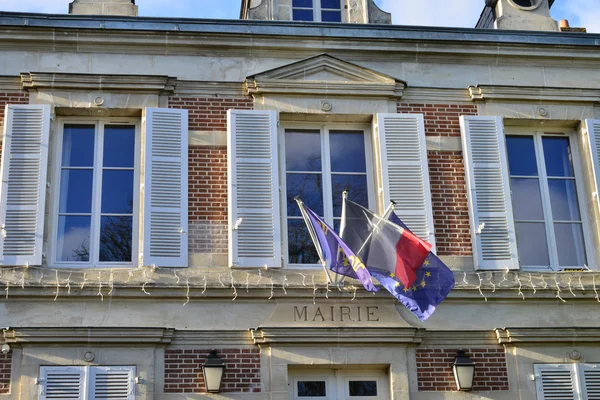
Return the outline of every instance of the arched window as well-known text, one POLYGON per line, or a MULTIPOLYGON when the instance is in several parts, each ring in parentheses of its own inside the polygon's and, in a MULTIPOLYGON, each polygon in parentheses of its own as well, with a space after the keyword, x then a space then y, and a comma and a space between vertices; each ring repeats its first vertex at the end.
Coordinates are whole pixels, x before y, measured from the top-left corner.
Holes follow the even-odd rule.
POLYGON ((342 22, 341 9, 341 0, 293 0, 292 3, 293 21, 306 21, 329 22, 342 22))

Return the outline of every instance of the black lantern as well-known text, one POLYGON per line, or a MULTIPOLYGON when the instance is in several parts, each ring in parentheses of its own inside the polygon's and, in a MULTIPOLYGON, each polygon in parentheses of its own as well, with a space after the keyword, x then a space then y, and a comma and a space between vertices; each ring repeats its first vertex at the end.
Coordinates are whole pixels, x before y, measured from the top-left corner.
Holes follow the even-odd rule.
POLYGON ((225 366, 223 361, 217 356, 217 350, 212 350, 207 359, 203 365, 203 374, 207 392, 212 393, 216 393, 220 392, 221 383, 225 366))
POLYGON ((453 367, 453 371, 457 386, 458 390, 463 391, 470 391, 473 386, 473 382, 475 365, 471 359, 466 355, 464 350, 458 350, 456 358, 453 367))

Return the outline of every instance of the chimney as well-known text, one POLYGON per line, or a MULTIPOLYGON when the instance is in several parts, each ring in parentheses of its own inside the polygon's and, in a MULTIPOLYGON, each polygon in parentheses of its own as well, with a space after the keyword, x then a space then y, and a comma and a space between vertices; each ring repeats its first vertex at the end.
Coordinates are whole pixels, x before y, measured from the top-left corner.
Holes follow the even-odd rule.
POLYGON ((555 0, 485 0, 485 7, 477 24, 477 28, 491 29, 510 30, 551 31, 555 32, 559 30, 558 23, 550 16, 550 10, 555 0))
POLYGON ((135 5, 135 0, 74 0, 69 5, 69 14, 84 15, 103 15, 126 16, 138 16, 138 6, 135 5))

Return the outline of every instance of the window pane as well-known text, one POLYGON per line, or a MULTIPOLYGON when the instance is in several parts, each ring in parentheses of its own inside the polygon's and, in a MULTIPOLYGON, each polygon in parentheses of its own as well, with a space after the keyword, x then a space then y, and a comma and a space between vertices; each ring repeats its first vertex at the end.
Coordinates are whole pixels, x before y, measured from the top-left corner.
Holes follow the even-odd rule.
POLYGON ((319 264, 320 262, 312 240, 310 236, 309 232, 303 219, 290 219, 288 222, 288 241, 289 263, 298 264, 319 264))
POLYGON ((99 260, 102 262, 132 262, 132 217, 126 217, 102 216, 101 221, 100 243, 99 260))
POLYGON ((509 167, 510 175, 533 176, 538 176, 533 137, 515 136, 507 136, 506 141, 509 167))
POLYGON ((511 191, 514 216, 516 220, 544 220, 542 205, 539 179, 535 178, 511 178, 511 191))
POLYGON ((340 0, 321 0, 321 8, 324 9, 340 9, 340 0))
POLYGON ((341 12, 339 11, 322 11, 321 14, 321 21, 324 22, 341 22, 341 12))
POLYGON ((91 216, 60 216, 58 224, 57 261, 89 261, 90 228, 91 216))
POLYGON ((326 397, 326 381, 300 381, 296 384, 298 384, 298 397, 326 397))
POLYGON ((543 223, 522 223, 516 222, 516 231, 518 251, 520 262, 522 266, 549 266, 549 260, 545 226, 543 223))
POLYGON ((126 126, 108 125, 105 127, 104 134, 103 167, 134 167, 135 126, 126 126))
POLYGON ((377 396, 377 381, 349 381, 349 396, 364 396, 366 397, 371 396, 377 396))
POLYGON ((346 175, 338 175, 332 175, 333 214, 335 218, 341 216, 342 204, 342 194, 344 190, 348 190, 348 198, 353 201, 367 208, 368 208, 368 198, 367 179, 365 175, 360 176, 346 175))
POLYGON ((313 21, 313 11, 311 10, 295 9, 293 11, 293 20, 296 21, 313 21))
POLYGON ((573 177, 573 171, 571 159, 571 155, 568 138, 558 137, 543 137, 542 139, 546 168, 546 172, 548 176, 573 177))
POLYGON ((102 200, 101 213, 126 214, 133 212, 133 170, 104 170, 102 181, 102 200))
POLYGON ((286 157, 286 171, 321 171, 321 156, 320 131, 305 131, 303 132, 287 132, 285 137, 286 157))
POLYGON ((552 210, 553 220, 569 221, 577 221, 581 220, 578 204, 575 181, 574 180, 556 179, 549 179, 548 181, 552 210))
POLYGON ((287 174, 286 177, 287 201, 287 216, 301 216, 300 210, 294 198, 298 195, 304 204, 320 216, 324 216, 323 197, 323 187, 321 174, 287 174))
POLYGON ((294 8, 295 7, 308 7, 312 8, 313 6, 313 0, 293 0, 292 4, 294 8))
POLYGON ((62 153, 62 166, 76 166, 91 167, 94 163, 94 149, 95 125, 65 125, 64 127, 62 153))
POLYGON ((365 150, 364 139, 364 134, 359 133, 330 132, 331 171, 335 172, 366 172, 365 150))
POLYGON ((569 224, 555 223, 554 225, 559 261, 559 266, 582 266, 587 263, 582 228, 581 224, 569 224))
POLYGON ((61 172, 59 213, 91 213, 92 195, 93 171, 88 169, 82 170, 75 170, 63 169, 61 172))

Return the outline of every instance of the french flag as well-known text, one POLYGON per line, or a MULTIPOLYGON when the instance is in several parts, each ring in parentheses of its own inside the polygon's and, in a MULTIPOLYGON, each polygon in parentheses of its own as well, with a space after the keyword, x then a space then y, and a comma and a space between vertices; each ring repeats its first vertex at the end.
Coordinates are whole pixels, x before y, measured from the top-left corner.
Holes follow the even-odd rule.
POLYGON ((342 240, 360 257, 367 268, 374 268, 388 272, 407 288, 413 285, 417 277, 416 272, 423 264, 431 250, 431 244, 419 238, 407 229, 378 216, 360 205, 349 200, 345 199, 345 214, 344 225, 341 235, 342 240))

